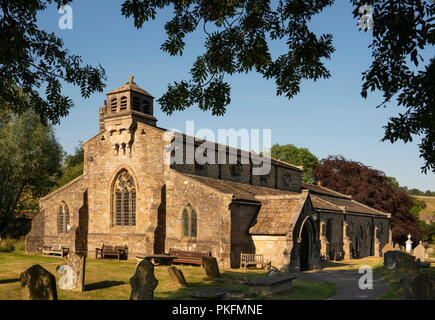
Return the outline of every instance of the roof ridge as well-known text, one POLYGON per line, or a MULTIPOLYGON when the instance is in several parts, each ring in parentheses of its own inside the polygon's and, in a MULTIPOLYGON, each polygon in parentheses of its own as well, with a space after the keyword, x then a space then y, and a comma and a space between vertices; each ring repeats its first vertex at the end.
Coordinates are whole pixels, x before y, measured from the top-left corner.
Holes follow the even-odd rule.
POLYGON ((374 211, 378 212, 382 214, 391 216, 391 214, 387 212, 384 212, 369 206, 361 202, 351 199, 352 202, 359 204, 374 211))
POLYGON ((40 202, 50 198, 59 192, 63 191, 63 190, 77 182, 83 178, 84 174, 82 174, 70 181, 64 185, 54 190, 45 196, 41 198, 40 198, 38 202, 40 203, 40 202))
MULTIPOLYGON (((314 186, 319 188, 324 189, 336 194, 348 199, 352 199, 352 197, 351 195, 347 195, 336 191, 326 187, 313 184, 312 184, 301 182, 301 185, 307 185, 314 186)), ((317 192, 315 191, 314 191, 312 192, 317 192)))
MULTIPOLYGON (((251 151, 247 151, 242 149, 233 147, 228 145, 217 142, 214 142, 209 140, 203 139, 193 136, 187 134, 182 132, 176 132, 186 138, 189 137, 189 138, 193 138, 194 142, 198 141, 202 141, 202 143, 209 143, 214 145, 216 150, 217 147, 219 150, 219 146, 223 147, 228 148, 228 151, 234 151, 248 154, 250 156, 251 154, 255 154, 259 156, 259 154, 255 152, 251 151)), ((271 162, 274 162, 278 164, 281 164, 290 168, 295 169, 301 171, 303 171, 303 166, 299 166, 288 163, 268 156, 263 155, 260 157, 265 158, 267 158, 271 160, 271 162)), ((158 129, 166 131, 170 131, 170 130, 160 127, 158 127, 158 129)))
POLYGON ((332 206, 341 209, 339 210, 345 212, 346 210, 345 206, 339 206, 332 203, 328 201, 321 198, 322 197, 317 196, 314 194, 309 196, 315 197, 318 200, 322 202, 324 202, 332 206))

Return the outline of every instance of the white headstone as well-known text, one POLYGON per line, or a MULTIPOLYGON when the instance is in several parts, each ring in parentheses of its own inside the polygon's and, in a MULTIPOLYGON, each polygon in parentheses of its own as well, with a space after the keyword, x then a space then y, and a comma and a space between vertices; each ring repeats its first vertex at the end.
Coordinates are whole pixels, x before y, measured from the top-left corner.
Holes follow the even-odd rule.
POLYGON ((413 241, 411 241, 411 236, 412 235, 408 234, 408 240, 404 243, 406 243, 406 251, 407 253, 411 253, 412 249, 412 245, 413 241))

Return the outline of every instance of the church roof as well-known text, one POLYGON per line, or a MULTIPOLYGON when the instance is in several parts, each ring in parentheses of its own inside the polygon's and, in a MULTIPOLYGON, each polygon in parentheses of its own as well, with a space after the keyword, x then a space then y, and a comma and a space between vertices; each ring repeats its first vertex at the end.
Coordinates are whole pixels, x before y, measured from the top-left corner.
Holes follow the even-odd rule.
MULTIPOLYGON (((296 199, 304 194, 285 190, 242 183, 189 174, 182 174, 205 185, 225 194, 231 194, 234 200, 244 200, 256 202, 263 207, 266 202, 275 196, 277 203, 281 202, 289 204, 290 198, 296 199)), ((343 213, 354 213, 376 215, 389 217, 389 214, 373 208, 351 199, 351 196, 345 195, 334 191, 324 187, 303 183, 301 187, 309 191, 311 201, 314 209, 343 213), (323 189, 323 193, 319 192, 323 189)), ((277 204, 274 204, 275 208, 277 208, 277 204)), ((282 206, 285 207, 284 203, 282 206)))
POLYGON ((132 76, 128 77, 130 78, 128 82, 122 86, 109 92, 108 94, 114 94, 123 92, 128 91, 133 91, 138 92, 142 94, 144 94, 150 97, 155 98, 151 95, 145 90, 141 88, 133 81, 134 77, 132 76))
POLYGON ((301 187, 309 190, 311 197, 312 202, 315 209, 334 211, 352 213, 360 213, 365 214, 376 215, 389 216, 389 214, 373 208, 354 200, 352 200, 351 196, 340 193, 327 188, 315 185, 302 183, 301 187))
POLYGON ((249 234, 260 235, 286 235, 292 230, 293 224, 298 217, 307 198, 307 194, 299 194, 279 199, 266 199, 262 200, 261 208, 252 226, 249 230, 249 234))
POLYGON ((266 187, 253 185, 231 181, 225 180, 221 180, 207 177, 188 174, 183 174, 186 176, 197 181, 206 185, 216 190, 225 194, 232 194, 234 200, 247 200, 260 202, 261 201, 256 197, 261 196, 279 196, 300 195, 300 193, 266 187))

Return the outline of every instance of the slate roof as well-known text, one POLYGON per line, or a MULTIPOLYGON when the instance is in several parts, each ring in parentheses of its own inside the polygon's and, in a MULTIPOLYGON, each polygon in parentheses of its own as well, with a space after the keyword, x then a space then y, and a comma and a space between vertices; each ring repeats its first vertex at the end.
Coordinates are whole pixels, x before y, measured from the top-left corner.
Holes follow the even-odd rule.
POLYGON ((293 218, 298 217, 307 198, 307 194, 300 194, 298 195, 292 195, 291 198, 273 199, 266 199, 262 201, 262 205, 257 217, 249 231, 250 234, 259 235, 285 235, 291 231, 293 218))
POLYGON ((353 213, 360 213, 365 214, 376 215, 389 216, 389 214, 370 207, 354 200, 348 195, 342 194, 327 188, 315 185, 302 183, 301 187, 309 190, 311 197, 312 202, 314 209, 342 212, 353 213))
MULTIPOLYGON (((272 223, 276 223, 281 219, 281 215, 284 208, 288 208, 287 214, 293 214, 293 207, 292 203, 301 197, 303 197, 303 193, 299 193, 290 191, 236 182, 189 174, 182 174, 225 194, 231 194, 234 200, 245 200, 257 202, 262 206, 260 210, 259 215, 264 213, 268 218, 272 217, 271 211, 278 215, 272 223), (275 196, 274 202, 270 199, 275 196)), ((351 199, 351 196, 345 195, 324 187, 302 183, 301 188, 309 191, 310 198, 314 209, 323 210, 340 213, 356 213, 385 216, 390 216, 390 215, 351 199)))
POLYGON ((231 181, 226 180, 222 180, 201 176, 189 174, 182 174, 188 177, 206 185, 225 194, 232 194, 235 200, 248 200, 261 202, 256 196, 285 196, 300 195, 300 193, 266 187, 253 185, 231 181))

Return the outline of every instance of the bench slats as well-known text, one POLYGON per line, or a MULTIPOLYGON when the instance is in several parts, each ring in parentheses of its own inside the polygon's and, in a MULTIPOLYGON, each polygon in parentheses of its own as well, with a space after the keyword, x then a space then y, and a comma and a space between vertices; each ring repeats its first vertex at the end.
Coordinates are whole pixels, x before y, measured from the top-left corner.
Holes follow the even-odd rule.
POLYGON ((212 256, 210 251, 206 252, 196 251, 185 251, 171 248, 168 255, 178 257, 171 262, 177 263, 181 263, 194 264, 202 265, 202 256, 212 256))
POLYGON ((240 268, 242 268, 242 266, 245 270, 247 266, 252 265, 256 265, 254 266, 261 265, 261 268, 263 268, 268 264, 264 262, 264 258, 263 255, 259 254, 241 253, 240 268))

